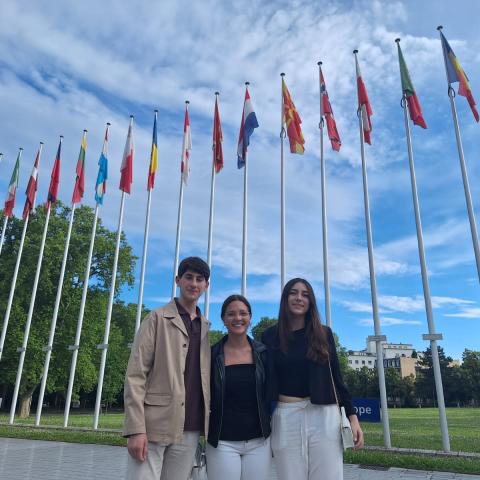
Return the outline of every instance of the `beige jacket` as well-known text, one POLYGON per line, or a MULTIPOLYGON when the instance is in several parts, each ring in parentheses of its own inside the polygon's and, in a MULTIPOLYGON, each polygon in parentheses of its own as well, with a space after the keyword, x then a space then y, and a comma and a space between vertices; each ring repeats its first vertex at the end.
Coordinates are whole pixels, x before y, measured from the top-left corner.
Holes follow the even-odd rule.
MULTIPOLYGON (((123 432, 124 436, 140 433, 146 433, 149 441, 159 442, 169 444, 182 442, 185 414, 185 400, 184 371, 189 342, 187 331, 173 300, 165 306, 152 311, 143 321, 135 337, 127 368, 124 390, 125 415, 123 432)), ((202 315, 201 325, 200 367, 205 411, 205 437, 208 433, 210 402, 210 349, 208 336, 209 322, 202 315)))

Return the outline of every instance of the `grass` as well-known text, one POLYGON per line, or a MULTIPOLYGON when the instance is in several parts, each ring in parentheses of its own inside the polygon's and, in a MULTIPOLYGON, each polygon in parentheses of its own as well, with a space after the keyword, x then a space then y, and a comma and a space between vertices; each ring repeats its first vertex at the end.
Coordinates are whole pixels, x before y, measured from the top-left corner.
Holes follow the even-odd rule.
MULTIPOLYGON (((93 415, 82 413, 72 413, 69 418, 69 426, 73 429, 53 428, 46 426, 63 427, 63 414, 44 414, 41 420, 42 429, 33 427, 34 416, 25 419, 15 418, 16 426, 0 425, 0 437, 9 437, 125 446, 126 442, 118 432, 109 432, 79 431, 74 428, 91 428, 93 421, 93 415)), ((392 446, 397 447, 436 450, 442 450, 441 436, 437 409, 422 408, 424 409, 390 409, 389 414, 392 446)), ((365 450, 357 452, 347 451, 344 460, 349 463, 389 466, 426 470, 449 471, 461 473, 480 473, 480 459, 473 459, 403 454, 379 451, 365 450)), ((480 453, 480 409, 466 408, 448 408, 447 414, 452 451, 458 451, 480 453)), ((367 445, 383 446, 382 424, 365 423, 361 424, 364 430, 367 445)), ((99 417, 99 429, 122 429, 123 413, 110 413, 99 417)), ((8 415, 0 413, 0 422, 8 423, 8 415)))

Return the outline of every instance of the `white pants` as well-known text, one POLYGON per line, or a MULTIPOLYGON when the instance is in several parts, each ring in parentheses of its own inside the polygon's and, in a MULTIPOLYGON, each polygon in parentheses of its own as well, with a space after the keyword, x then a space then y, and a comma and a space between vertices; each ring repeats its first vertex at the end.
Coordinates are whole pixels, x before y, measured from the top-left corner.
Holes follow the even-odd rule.
POLYGON ((341 443, 340 422, 340 413, 337 405, 314 405, 308 400, 292 403, 279 402, 272 418, 272 430, 271 443, 274 460, 279 480, 343 480, 343 448, 341 443))
POLYGON ((270 439, 265 439, 263 437, 245 441, 224 441, 220 440, 216 448, 209 444, 206 445, 207 468, 208 480, 266 480, 269 474, 271 465, 271 456, 270 439))
POLYGON ((199 432, 184 432, 182 443, 166 445, 158 442, 149 442, 147 457, 145 461, 139 461, 128 455, 127 472, 126 480, 187 480, 190 476, 194 461, 194 458, 199 438, 199 432))

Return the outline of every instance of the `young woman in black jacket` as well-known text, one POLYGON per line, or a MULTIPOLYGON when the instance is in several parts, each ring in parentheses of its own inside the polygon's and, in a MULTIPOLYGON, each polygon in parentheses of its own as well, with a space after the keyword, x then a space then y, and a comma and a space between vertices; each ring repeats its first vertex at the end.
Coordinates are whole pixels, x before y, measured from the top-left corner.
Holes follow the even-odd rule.
POLYGON ((270 403, 267 397, 266 373, 267 365, 267 349, 263 344, 249 338, 247 334, 251 319, 251 307, 247 299, 240 295, 232 295, 223 302, 221 316, 229 334, 212 347, 211 364, 211 408, 208 439, 206 450, 208 480, 267 480, 271 465, 270 432, 270 403))
POLYGON ((340 430, 341 417, 336 401, 335 390, 340 406, 344 407, 351 424, 356 449, 363 447, 363 434, 351 402, 350 395, 342 380, 333 334, 330 328, 322 325, 313 290, 309 282, 298 277, 287 282, 281 296, 278 324, 266 330, 261 338, 270 352, 271 361, 269 370, 273 381, 273 398, 279 400, 272 418, 272 430, 271 445, 279 480, 343 480, 343 453, 340 430))

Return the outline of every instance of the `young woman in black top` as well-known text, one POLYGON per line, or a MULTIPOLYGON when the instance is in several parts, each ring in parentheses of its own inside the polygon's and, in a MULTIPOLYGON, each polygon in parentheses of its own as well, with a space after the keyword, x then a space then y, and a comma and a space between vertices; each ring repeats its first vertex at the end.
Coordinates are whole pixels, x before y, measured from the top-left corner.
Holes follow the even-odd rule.
POLYGON ((363 447, 363 434, 352 405, 349 393, 342 380, 333 334, 330 328, 322 325, 313 290, 309 282, 300 278, 294 278, 285 285, 281 298, 278 324, 265 331, 261 339, 271 353, 271 374, 273 381, 273 398, 278 399, 277 407, 273 415, 271 444, 279 480, 343 480, 343 451, 341 442, 339 409, 336 403, 333 381, 340 405, 344 406, 351 424, 356 448, 363 447))
POLYGON ((221 317, 229 333, 212 347, 211 366, 211 409, 207 449, 206 447, 208 480, 267 480, 271 464, 269 399, 267 399, 266 374, 267 366, 267 350, 264 345, 249 338, 247 334, 251 319, 251 307, 246 298, 240 295, 232 295, 226 299, 222 306, 221 317))

